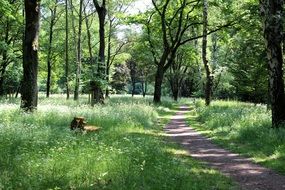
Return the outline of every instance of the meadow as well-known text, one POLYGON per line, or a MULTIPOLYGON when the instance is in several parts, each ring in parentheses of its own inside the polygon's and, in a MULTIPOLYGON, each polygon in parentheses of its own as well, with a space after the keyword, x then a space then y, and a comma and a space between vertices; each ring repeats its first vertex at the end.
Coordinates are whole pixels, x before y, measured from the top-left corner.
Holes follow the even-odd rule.
POLYGON ((100 105, 92 107, 87 104, 87 97, 82 97, 79 103, 60 96, 53 96, 48 99, 40 97, 38 109, 35 113, 26 113, 20 110, 18 100, 2 100, 0 106, 0 189, 6 190, 13 189, 101 189, 156 189, 235 189, 235 185, 230 179, 192 159, 178 145, 171 143, 163 134, 163 126, 168 122, 170 117, 174 112, 173 102, 166 98, 160 106, 152 106, 150 97, 145 99, 136 97, 118 96, 107 100, 105 105, 100 105), (80 133, 70 131, 69 126, 74 116, 84 116, 89 124, 101 127, 100 131, 96 133, 80 133))
POLYGON ((189 124, 193 127, 209 137, 222 146, 251 158, 256 162, 261 164, 285 175, 285 128, 273 129, 271 126, 271 116, 270 111, 268 111, 265 105, 259 104, 244 103, 236 101, 214 101, 210 107, 206 107, 203 100, 197 100, 193 109, 189 117, 189 124))

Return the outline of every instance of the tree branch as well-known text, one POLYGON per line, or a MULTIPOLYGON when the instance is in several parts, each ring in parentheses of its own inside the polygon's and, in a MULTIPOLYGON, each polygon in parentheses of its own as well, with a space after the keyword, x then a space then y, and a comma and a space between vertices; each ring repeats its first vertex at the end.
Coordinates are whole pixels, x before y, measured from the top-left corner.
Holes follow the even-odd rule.
MULTIPOLYGON (((218 27, 218 28, 208 31, 207 35, 209 35, 225 28, 232 26, 236 24, 235 22, 232 22, 228 23, 224 25, 218 27)), ((203 37, 205 35, 201 35, 197 36, 194 37, 190 38, 189 38, 179 43, 179 45, 183 45, 189 42, 203 37)))

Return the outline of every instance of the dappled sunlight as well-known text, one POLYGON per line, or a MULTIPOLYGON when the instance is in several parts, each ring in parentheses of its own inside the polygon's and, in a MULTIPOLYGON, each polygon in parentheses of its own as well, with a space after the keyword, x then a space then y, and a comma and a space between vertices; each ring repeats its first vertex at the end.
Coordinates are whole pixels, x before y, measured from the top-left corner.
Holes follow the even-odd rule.
POLYGON ((285 48, 283 37, 285 1, 260 0, 259 5, 256 0, 178 0, 73 0, 0 0, 0 122, 0 190, 20 190, 31 189, 66 190, 188 190, 285 189, 285 178, 275 173, 277 171, 285 175, 285 98, 283 69, 285 48), (272 171, 256 164, 268 166, 272 171))
MULTIPOLYGON (((221 148, 211 142, 211 140, 203 136, 192 128, 187 126, 186 119, 188 119, 188 122, 195 122, 195 120, 187 118, 187 114, 178 111, 177 115, 173 116, 171 122, 167 125, 165 130, 167 135, 183 146, 193 158, 195 158, 205 162, 208 165, 219 170, 219 171, 230 176, 238 182, 241 187, 249 189, 258 188, 263 186, 269 189, 277 189, 279 187, 284 185, 285 177, 277 174, 270 170, 253 163, 251 159, 244 157, 240 156, 240 155, 221 148), (275 184, 271 183, 271 181, 275 181, 275 184)), ((181 109, 184 111, 184 107, 181 109)))
POLYGON ((132 100, 128 97, 121 97, 110 98, 107 104, 93 107, 86 105, 79 105, 70 101, 62 100, 60 96, 52 97, 48 100, 43 98, 42 103, 34 113, 23 113, 16 104, 0 104, 1 117, 0 136, 0 147, 1 153, 0 160, 2 172, 0 174, 0 184, 6 188, 13 184, 14 189, 27 189, 31 188, 42 189, 50 188, 75 189, 79 188, 86 189, 138 189, 143 186, 149 189, 159 189, 164 186, 174 189, 179 185, 179 189, 191 189, 194 183, 198 189, 205 189, 214 185, 226 190, 232 185, 229 179, 217 173, 210 174, 202 173, 196 174, 190 171, 194 168, 203 170, 202 165, 186 156, 182 156, 182 150, 173 154, 167 150, 176 150, 176 145, 166 142, 166 137, 161 127, 169 122, 171 115, 175 113, 175 108, 161 106, 161 108, 151 105, 142 98, 136 98, 132 100), (83 116, 89 124, 101 127, 99 133, 90 133, 70 132, 69 127, 71 121, 74 116, 83 116), (210 178, 205 184, 203 177, 210 178))
POLYGON ((181 156, 181 155, 184 156, 189 156, 188 152, 184 150, 180 149, 168 148, 167 147, 166 152, 176 155, 181 156))

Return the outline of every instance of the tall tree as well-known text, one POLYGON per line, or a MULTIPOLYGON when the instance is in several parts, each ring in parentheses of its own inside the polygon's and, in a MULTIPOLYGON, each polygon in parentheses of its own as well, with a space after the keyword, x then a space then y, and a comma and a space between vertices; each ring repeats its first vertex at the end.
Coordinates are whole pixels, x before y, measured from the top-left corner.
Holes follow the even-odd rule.
POLYGON ((113 30, 114 26, 113 25, 115 19, 116 18, 111 16, 110 11, 108 13, 108 22, 109 20, 108 30, 107 47, 107 53, 106 70, 106 81, 108 84, 107 83, 106 94, 106 98, 109 97, 109 84, 108 86, 110 79, 110 75, 111 59, 111 51, 112 45, 111 41, 113 34, 113 30))
POLYGON ((54 27, 56 23, 57 12, 57 8, 58 0, 55 0, 55 4, 51 5, 53 6, 49 8, 50 10, 50 19, 49 36, 49 40, 47 56, 47 76, 46 93, 46 94, 47 99, 50 95, 51 80, 52 66, 52 51, 53 39, 54 27))
POLYGON ((202 53, 202 58, 205 69, 206 75, 205 95, 205 102, 207 106, 210 105, 211 99, 213 78, 212 80, 212 74, 211 70, 210 65, 207 59, 207 40, 208 34, 207 36, 208 30, 208 2, 207 0, 203 0, 203 34, 202 53))
POLYGON ((128 60, 127 63, 128 69, 129 67, 130 77, 132 89, 132 98, 135 94, 136 88, 136 84, 138 81, 138 70, 136 62, 135 62, 132 60, 128 60))
POLYGON ((25 33, 23 49, 23 79, 21 93, 22 97, 21 98, 21 106, 24 110, 31 111, 37 108, 38 96, 37 76, 38 74, 38 47, 39 49, 38 41, 39 31, 40 9, 40 1, 36 0, 25 0, 25 33))
POLYGON ((156 53, 155 49, 154 44, 151 39, 150 22, 154 14, 152 14, 148 21, 147 26, 149 41, 154 60, 157 66, 157 69, 155 77, 155 86, 154 97, 153 101, 158 104, 161 100, 161 89, 165 72, 166 72, 173 62, 175 58, 176 53, 179 47, 189 41, 193 40, 192 37, 185 39, 183 38, 188 29, 192 24, 188 21, 190 21, 191 14, 195 8, 199 4, 195 2, 189 2, 186 0, 181 1, 175 10, 170 10, 174 12, 173 16, 169 16, 169 10, 173 8, 171 5, 170 0, 166 0, 162 1, 158 4, 155 0, 152 0, 156 12, 159 16, 160 28, 162 34, 162 38, 163 50, 158 59, 156 53), (191 10, 186 8, 192 6, 191 10))
POLYGON ((77 54, 76 61, 77 65, 76 70, 75 89, 74 94, 74 100, 78 100, 79 98, 79 90, 80 86, 81 70, 81 38, 82 28, 82 24, 83 18, 82 20, 83 8, 83 0, 80 0, 79 17, 78 35, 77 44, 77 54))
MULTIPOLYGON (((152 3, 155 9, 155 13, 152 13, 147 23, 147 27, 149 39, 150 48, 154 58, 154 61, 157 66, 155 81, 154 102, 158 104, 161 100, 161 89, 165 72, 169 69, 175 58, 178 49, 182 46, 194 40, 201 38, 206 35, 203 34, 197 35, 191 30, 192 27, 196 27, 202 25, 203 23, 197 14, 196 10, 200 8, 200 1, 181 0, 178 4, 169 0, 158 1, 152 0, 152 3), (150 26, 152 18, 156 19, 155 15, 159 16, 160 31, 160 35, 162 39, 161 43, 162 47, 156 48, 151 36, 153 33, 150 26)), ((230 26, 234 22, 230 22, 222 25, 208 31, 207 34, 208 35, 222 29, 222 28, 230 26)), ((152 27, 157 29, 157 24, 152 27)))
POLYGON ((107 51, 106 60, 106 82, 107 84, 105 96, 106 98, 109 97, 109 89, 110 77, 111 73, 110 72, 112 64, 113 66, 114 61, 118 54, 120 54, 122 49, 127 43, 128 42, 123 41, 116 44, 113 39, 117 39, 115 35, 119 25, 121 24, 117 14, 124 14, 128 9, 128 4, 130 0, 125 0, 121 1, 109 1, 108 4, 108 8, 107 17, 108 23, 107 44, 107 48, 106 53, 107 51), (116 49, 114 47, 117 45, 116 49))
MULTIPOLYGON (((76 18, 75 11, 76 13, 75 7, 73 1, 74 0, 69 0, 70 6, 70 11, 71 17, 70 15, 71 22, 72 34, 72 38, 71 42, 72 46, 70 49, 74 50, 73 51, 72 55, 74 55, 72 58, 72 64, 69 65, 73 65, 71 66, 76 65, 77 65, 77 56, 78 52, 77 47, 78 43, 77 39, 76 22, 75 24, 76 18)), ((75 88, 74 89, 75 91, 75 88)), ((78 89, 79 91, 79 88, 78 89)))
POLYGON ((270 79, 270 91, 271 101, 272 117, 272 121, 273 127, 278 127, 281 123, 285 122, 285 111, 284 113, 285 101, 284 85, 283 74, 283 51, 282 46, 283 38, 283 12, 284 0, 260 0, 261 8, 261 12, 263 19, 264 36, 266 45, 268 59, 270 79))
POLYGON ((173 98, 176 101, 178 101, 178 98, 184 81, 187 76, 187 72, 188 72, 190 67, 187 65, 186 65, 189 58, 185 57, 187 56, 187 50, 185 49, 181 50, 183 51, 178 52, 174 61, 169 70, 169 72, 167 76, 170 86, 173 98))
POLYGON ((70 97, 69 86, 69 33, 68 16, 69 16, 68 11, 68 0, 65 0, 65 25, 66 23, 65 28, 65 75, 66 89, 67 99, 71 98, 70 97))
POLYGON ((106 4, 106 0, 102 0, 101 6, 98 0, 93 0, 95 7, 96 8, 99 20, 99 37, 100 41, 99 50, 99 56, 97 74, 97 81, 93 81, 92 84, 93 91, 92 96, 92 104, 98 103, 102 103, 104 100, 102 85, 103 82, 105 78, 105 30, 105 22, 107 13, 106 4))

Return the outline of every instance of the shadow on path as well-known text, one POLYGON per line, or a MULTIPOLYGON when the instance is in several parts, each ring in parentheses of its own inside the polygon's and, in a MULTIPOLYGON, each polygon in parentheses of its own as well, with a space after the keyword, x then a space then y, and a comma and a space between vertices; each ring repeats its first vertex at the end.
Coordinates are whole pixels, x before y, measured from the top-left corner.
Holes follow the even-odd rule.
POLYGON ((271 170, 255 164, 249 159, 233 153, 219 147, 214 144, 208 139, 187 125, 186 120, 186 114, 190 109, 186 106, 181 106, 179 111, 171 119, 170 123, 166 125, 165 130, 168 136, 172 137, 175 141, 183 145, 187 150, 192 157, 204 161, 208 165, 212 167, 217 169, 226 175, 230 177, 238 183, 242 189, 255 190, 285 190, 285 176, 280 175, 271 170))

